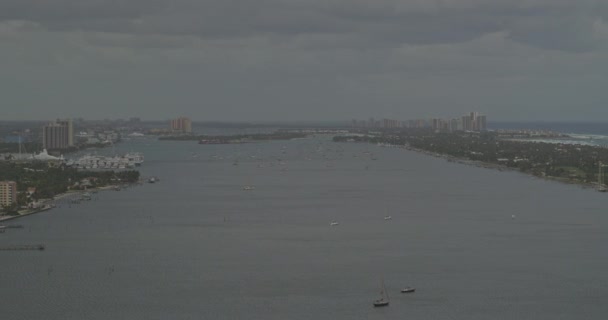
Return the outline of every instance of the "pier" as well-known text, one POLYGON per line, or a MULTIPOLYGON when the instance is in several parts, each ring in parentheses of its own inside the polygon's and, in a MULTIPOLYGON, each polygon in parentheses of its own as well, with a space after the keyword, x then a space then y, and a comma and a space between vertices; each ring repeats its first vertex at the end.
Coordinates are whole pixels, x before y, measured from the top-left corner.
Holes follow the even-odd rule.
POLYGON ((11 246, 2 246, 0 247, 0 251, 20 251, 33 250, 37 250, 41 251, 46 249, 44 245, 13 245, 11 246))

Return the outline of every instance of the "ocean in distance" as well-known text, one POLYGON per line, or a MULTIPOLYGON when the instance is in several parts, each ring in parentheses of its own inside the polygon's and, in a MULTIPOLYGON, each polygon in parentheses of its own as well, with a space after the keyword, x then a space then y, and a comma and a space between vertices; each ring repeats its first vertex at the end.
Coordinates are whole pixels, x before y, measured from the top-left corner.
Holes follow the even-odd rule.
POLYGON ((3 319, 483 319, 605 319, 608 309, 603 299, 608 295, 608 234, 607 195, 577 186, 547 181, 514 172, 504 172, 462 165, 406 150, 359 144, 336 144, 327 137, 236 145, 199 145, 194 142, 159 141, 148 138, 131 140, 116 146, 117 151, 141 151, 146 156, 141 175, 160 177, 160 183, 95 194, 92 201, 76 205, 63 204, 60 208, 12 221, 25 227, 0 234, 0 245, 45 243, 46 251, 0 251, 0 301, 3 319), (388 308, 372 308, 372 301, 378 297, 382 278, 392 301, 388 308), (399 290, 407 285, 418 288, 415 294, 399 294, 399 290), (254 191, 241 190, 244 185, 255 185, 254 191))
POLYGON ((551 131, 566 134, 574 139, 562 139, 558 140, 550 139, 538 139, 533 141, 542 142, 557 143, 578 144, 587 145, 608 147, 608 123, 598 122, 494 122, 489 125, 490 130, 528 130, 551 131))

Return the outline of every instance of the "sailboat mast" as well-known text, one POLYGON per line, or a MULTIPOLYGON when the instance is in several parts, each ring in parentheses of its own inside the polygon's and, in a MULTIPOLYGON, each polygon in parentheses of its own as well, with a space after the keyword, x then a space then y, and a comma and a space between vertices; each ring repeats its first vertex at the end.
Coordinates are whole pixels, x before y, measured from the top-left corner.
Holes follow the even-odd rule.
POLYGON ((383 281, 383 289, 386 295, 387 301, 391 300, 390 299, 388 292, 385 287, 384 280, 383 281))
POLYGON ((602 172, 602 162, 600 161, 598 161, 598 186, 600 189, 603 185, 602 172))

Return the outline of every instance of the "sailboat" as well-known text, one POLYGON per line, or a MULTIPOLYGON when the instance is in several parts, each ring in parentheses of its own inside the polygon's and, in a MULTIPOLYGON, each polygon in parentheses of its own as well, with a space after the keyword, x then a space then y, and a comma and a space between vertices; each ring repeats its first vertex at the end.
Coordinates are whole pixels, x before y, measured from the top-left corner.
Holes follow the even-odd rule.
POLYGON ((393 216, 389 215, 388 210, 387 208, 387 212, 385 216, 384 215, 384 220, 390 220, 393 218, 391 217, 393 216))
POLYGON ((384 280, 382 280, 382 287, 380 293, 381 297, 373 302, 373 306, 376 307, 381 307, 388 306, 390 301, 390 299, 387 291, 386 290, 384 283, 384 280))
POLYGON ((607 189, 604 183, 604 179, 603 170, 602 171, 603 165, 601 161, 598 164, 599 169, 598 178, 598 189, 596 189, 600 192, 606 192, 607 190, 607 189))

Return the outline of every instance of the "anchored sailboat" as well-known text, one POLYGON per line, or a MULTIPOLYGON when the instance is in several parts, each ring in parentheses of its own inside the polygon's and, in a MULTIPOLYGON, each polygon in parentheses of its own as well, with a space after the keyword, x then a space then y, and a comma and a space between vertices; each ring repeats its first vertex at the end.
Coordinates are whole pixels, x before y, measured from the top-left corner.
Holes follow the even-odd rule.
POLYGON ((386 290, 384 283, 384 280, 382 280, 382 287, 380 293, 381 296, 380 299, 375 300, 373 304, 374 307, 379 307, 388 306, 390 301, 390 299, 387 291, 386 290))

